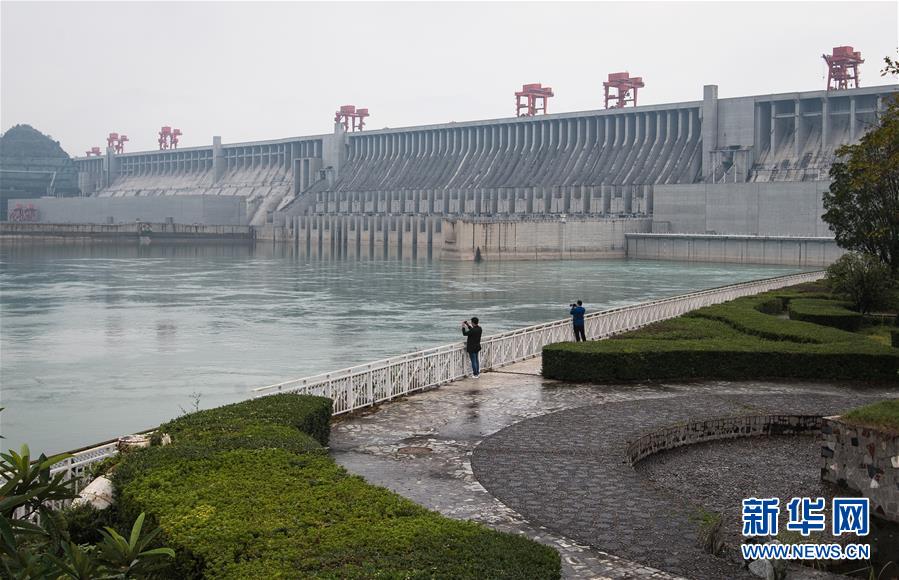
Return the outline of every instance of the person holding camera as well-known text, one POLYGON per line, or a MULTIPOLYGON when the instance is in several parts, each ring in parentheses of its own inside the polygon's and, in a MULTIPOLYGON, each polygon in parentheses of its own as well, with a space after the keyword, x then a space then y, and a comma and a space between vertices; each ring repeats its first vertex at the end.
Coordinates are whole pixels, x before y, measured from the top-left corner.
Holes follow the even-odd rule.
POLYGON ((576 341, 586 341, 585 330, 585 316, 586 310, 582 305, 582 300, 577 300, 576 304, 574 303, 570 304, 570 313, 573 318, 573 328, 576 341))
POLYGON ((462 334, 467 337, 466 350, 469 355, 474 379, 479 377, 480 372, 479 365, 479 352, 481 349, 481 343, 482 329, 479 325, 479 319, 472 316, 470 324, 467 320, 462 322, 462 334))

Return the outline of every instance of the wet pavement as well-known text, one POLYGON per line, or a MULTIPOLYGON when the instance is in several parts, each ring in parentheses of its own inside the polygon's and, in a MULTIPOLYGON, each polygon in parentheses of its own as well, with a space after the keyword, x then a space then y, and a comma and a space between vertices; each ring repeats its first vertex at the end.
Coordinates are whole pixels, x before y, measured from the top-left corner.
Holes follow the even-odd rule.
MULTIPOLYGON (((464 379, 336 422, 332 427, 331 452, 336 461, 349 470, 447 516, 481 522, 501 531, 519 533, 555 547, 561 552, 565 578, 635 578, 716 577, 682 565, 684 559, 670 553, 651 523, 665 519, 657 516, 660 504, 669 510, 669 504, 646 491, 633 468, 625 467, 625 458, 614 454, 630 438, 628 426, 644 428, 656 417, 663 421, 716 409, 723 411, 736 405, 756 404, 799 393, 842 396, 853 402, 872 397, 898 396, 897 390, 869 389, 812 383, 736 382, 669 383, 612 385, 574 385, 541 378, 539 357, 472 379, 464 379), (606 510, 588 490, 614 487, 637 509, 624 511, 643 515, 641 523, 605 520, 610 527, 601 535, 594 524, 606 510), (612 465, 623 478, 613 485, 590 479, 612 465), (622 541, 632 525, 636 542, 622 541), (728 395, 751 395, 751 400, 737 401, 728 395), (657 554, 640 552, 654 545, 660 547, 657 554), (592 454, 603 453, 604 461, 596 461, 592 454), (591 472, 582 465, 591 463, 596 471, 591 472), (667 416, 664 409, 679 410, 667 416), (471 470, 473 453, 477 470, 471 470)), ((829 397, 785 397, 791 405, 818 404, 818 409, 845 406, 829 397)), ((709 573, 728 573, 730 568, 718 569, 714 558, 709 573)), ((693 554, 692 541, 681 540, 685 553, 693 554)), ((678 520, 685 515, 671 507, 678 520)), ((665 541, 678 534, 664 533, 665 541)))

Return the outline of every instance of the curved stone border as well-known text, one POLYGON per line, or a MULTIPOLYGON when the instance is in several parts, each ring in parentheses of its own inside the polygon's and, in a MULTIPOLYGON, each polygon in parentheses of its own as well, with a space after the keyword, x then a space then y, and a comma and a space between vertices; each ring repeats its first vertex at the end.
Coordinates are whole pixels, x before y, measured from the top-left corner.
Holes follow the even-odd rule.
POLYGON ((718 440, 770 435, 797 435, 812 431, 820 432, 822 425, 822 417, 817 415, 780 415, 769 415, 731 416, 690 422, 666 427, 639 437, 627 446, 626 455, 632 466, 653 454, 683 446, 718 440))
POLYGON ((697 541, 700 530, 696 504, 653 486, 633 468, 630 458, 679 443, 675 438, 698 440, 708 436, 699 426, 721 425, 715 438, 742 436, 739 431, 756 432, 802 429, 819 421, 814 418, 833 415, 863 403, 869 398, 863 395, 835 396, 807 393, 792 395, 703 395, 653 399, 585 406, 531 418, 512 425, 484 439, 472 453, 472 468, 476 478, 492 495, 534 524, 599 550, 676 575, 697 579, 752 578, 744 568, 704 552, 697 541), (689 425, 697 426, 695 432, 689 433, 689 425), (708 416, 729 418, 709 420, 708 416))

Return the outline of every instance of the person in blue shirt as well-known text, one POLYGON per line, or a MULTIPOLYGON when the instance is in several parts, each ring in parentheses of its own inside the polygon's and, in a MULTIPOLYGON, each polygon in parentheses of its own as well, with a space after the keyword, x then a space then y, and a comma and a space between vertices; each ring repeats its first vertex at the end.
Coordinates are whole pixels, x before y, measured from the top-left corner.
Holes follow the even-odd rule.
POLYGON ((573 328, 576 341, 586 341, 585 330, 585 316, 586 310, 582 305, 582 300, 577 300, 576 304, 571 304, 570 314, 572 315, 573 328))

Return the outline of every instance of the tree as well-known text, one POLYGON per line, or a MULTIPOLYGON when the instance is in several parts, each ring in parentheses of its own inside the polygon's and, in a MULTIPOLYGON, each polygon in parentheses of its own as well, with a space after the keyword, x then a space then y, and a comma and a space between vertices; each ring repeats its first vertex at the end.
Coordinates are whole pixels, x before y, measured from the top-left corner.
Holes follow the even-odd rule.
MULTIPOLYGON (((894 276, 899 275, 899 100, 894 99, 872 129, 864 135, 857 144, 842 146, 836 151, 838 159, 830 169, 832 183, 829 190, 823 194, 824 219, 832 228, 838 245, 848 250, 864 252, 875 256, 888 266, 894 276)), ((897 62, 887 59, 888 66, 895 66, 897 62)))
POLYGON ((846 296, 853 304, 855 309, 863 314, 867 313, 876 308, 882 307, 888 302, 891 285, 891 278, 889 268, 874 256, 870 254, 860 254, 851 252, 844 255, 827 268, 827 279, 835 293, 846 296))

